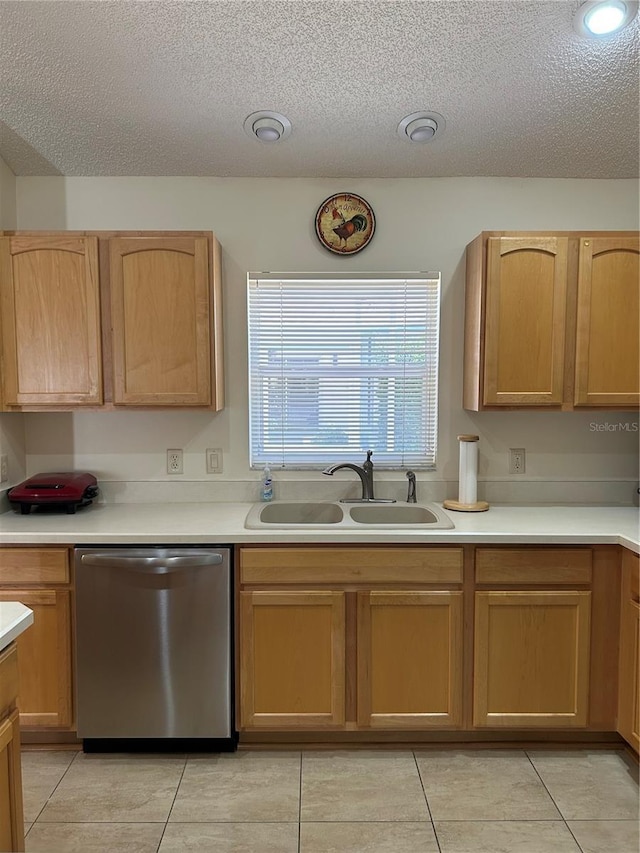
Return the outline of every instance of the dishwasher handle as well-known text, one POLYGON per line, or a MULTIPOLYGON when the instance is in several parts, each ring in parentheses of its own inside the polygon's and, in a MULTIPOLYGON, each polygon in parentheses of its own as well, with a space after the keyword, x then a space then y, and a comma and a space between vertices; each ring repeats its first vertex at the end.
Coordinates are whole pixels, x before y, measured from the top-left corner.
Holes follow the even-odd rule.
POLYGON ((223 556, 217 553, 182 556, 170 556, 164 557, 116 556, 105 553, 97 554, 83 554, 81 560, 83 565, 102 567, 118 568, 141 573, 154 574, 167 574, 184 569, 218 565, 223 564, 223 556))

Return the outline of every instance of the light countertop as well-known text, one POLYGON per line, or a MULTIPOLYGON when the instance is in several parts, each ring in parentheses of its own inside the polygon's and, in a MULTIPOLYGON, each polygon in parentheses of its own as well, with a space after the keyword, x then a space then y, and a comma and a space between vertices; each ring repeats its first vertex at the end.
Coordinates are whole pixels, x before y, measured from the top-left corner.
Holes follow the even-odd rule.
POLYGON ((5 648, 33 623, 34 619, 32 610, 18 602, 9 601, 7 602, 0 602, 0 651, 5 648))
POLYGON ((131 503, 94 504, 71 515, 34 512, 27 516, 10 511, 0 515, 0 544, 105 544, 237 544, 335 543, 460 544, 620 544, 640 554, 639 509, 631 506, 516 506, 494 505, 486 512, 476 513, 445 511, 456 526, 451 530, 365 528, 361 530, 316 528, 284 529, 280 528, 248 529, 243 525, 252 503, 205 503, 131 503))

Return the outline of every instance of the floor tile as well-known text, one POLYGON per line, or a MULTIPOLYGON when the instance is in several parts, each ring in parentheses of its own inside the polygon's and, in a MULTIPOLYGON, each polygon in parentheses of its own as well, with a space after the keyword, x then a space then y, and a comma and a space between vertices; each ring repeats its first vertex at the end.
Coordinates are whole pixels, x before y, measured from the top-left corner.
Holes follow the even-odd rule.
POLYGON ((438 848, 431 822, 410 822, 333 822, 302 823, 300 829, 300 853, 438 853, 438 848))
POLYGON ((586 820, 584 821, 569 821, 568 824, 584 853, 637 853, 640 849, 640 825, 638 821, 632 820, 603 821, 599 820, 586 820))
POLYGON ((560 820, 560 815, 523 751, 481 750, 473 751, 449 750, 416 752, 416 757, 433 820, 518 820, 560 820))
POLYGON ((436 821, 435 826, 441 853, 580 853, 579 848, 563 820, 551 821, 436 821))
POLYGON ((110 823, 61 823, 57 824, 35 823, 26 841, 26 853, 106 853, 156 853, 164 827, 162 823, 128 823, 124 824, 110 823))
POLYGON ((303 752, 301 816, 302 821, 430 821, 424 795, 412 752, 377 751, 303 752))
POLYGON ((637 781, 633 777, 634 772, 621 752, 605 751, 544 751, 540 750, 527 753, 562 814, 566 820, 590 820, 639 819, 639 797, 637 781))
POLYGON ((191 850, 195 853, 257 853, 298 853, 298 827, 297 823, 171 823, 167 825, 158 853, 186 853, 191 850))
POLYGON ((171 822, 280 822, 299 821, 300 753, 280 752, 242 752, 189 758, 170 817, 171 822))
POLYGON ((75 751, 39 750, 28 750, 21 753, 24 816, 25 822, 33 822, 37 817, 70 765, 74 758, 79 754, 75 751))
POLYGON ((186 761, 186 757, 174 757, 139 755, 117 755, 79 754, 47 804, 39 818, 39 822, 162 822, 167 820, 186 761))

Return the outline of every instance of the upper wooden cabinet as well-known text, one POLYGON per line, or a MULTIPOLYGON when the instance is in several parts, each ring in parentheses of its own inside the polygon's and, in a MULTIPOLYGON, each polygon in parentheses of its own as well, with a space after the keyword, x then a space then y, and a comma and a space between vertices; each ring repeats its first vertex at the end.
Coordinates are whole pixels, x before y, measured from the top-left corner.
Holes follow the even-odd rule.
POLYGON ((113 333, 113 401, 116 405, 207 406, 211 403, 210 308, 207 240, 203 238, 121 238, 109 240, 110 260, 111 310, 113 333))
POLYGON ((472 410, 531 407, 565 409, 583 406, 630 408, 640 404, 638 360, 640 334, 638 314, 640 284, 638 270, 639 246, 635 232, 580 234, 572 232, 525 234, 514 232, 484 232, 467 247, 467 268, 463 407, 472 410))
POLYGON ((101 349, 97 238, 57 235, 0 237, 0 306, 2 314, 2 345, 4 401, 7 406, 98 405, 102 403, 101 349))
POLYGON ((50 410, 81 406, 204 407, 219 410, 223 405, 221 289, 220 247, 211 232, 101 232, 44 234, 35 232, 11 235, 0 239, 0 306, 2 311, 3 409, 50 410))
POLYGON ((637 406, 639 397, 640 377, 640 352, 638 331, 640 311, 640 255, 638 238, 584 238, 580 240, 578 282, 575 387, 574 402, 576 406, 637 406))

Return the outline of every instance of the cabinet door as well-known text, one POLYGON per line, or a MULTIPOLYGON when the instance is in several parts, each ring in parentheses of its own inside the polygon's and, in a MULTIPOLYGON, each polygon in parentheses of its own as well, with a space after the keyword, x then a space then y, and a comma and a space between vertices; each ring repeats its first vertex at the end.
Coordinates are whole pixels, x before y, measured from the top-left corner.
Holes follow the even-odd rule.
POLYGON ((11 715, 0 722, 0 851, 24 851, 24 828, 20 750, 20 738, 18 720, 18 712, 14 711, 11 715))
POLYGON ((358 658, 358 726, 370 728, 403 728, 422 729, 438 727, 455 728, 461 725, 462 699, 462 592, 367 592, 358 592, 357 654, 358 658))
POLYGON ((578 283, 575 394, 574 405, 637 407, 640 403, 640 332, 639 323, 640 301, 640 254, 638 238, 584 238, 580 240, 578 283))
POLYGON ((97 238, 50 235, 39 237, 0 237, 0 293, 2 316, 2 343, 4 403, 9 406, 93 405, 102 403, 102 389, 97 238))
POLYGON ((622 586, 619 661, 618 724, 618 732, 640 753, 640 570, 640 557, 626 550, 623 553, 623 575, 622 586))
POLYGON ((482 727, 578 727, 587 725, 589 680, 590 630, 590 591, 476 592, 474 674, 474 725, 482 727))
POLYGON ((211 404, 211 331, 208 247, 207 238, 114 238, 110 240, 110 275, 113 336, 113 401, 116 405, 159 406, 207 406, 211 404))
POLYGON ((241 593, 240 636, 240 728, 342 727, 345 721, 345 601, 343 592, 279 592, 258 591, 241 593))
POLYGON ((72 722, 72 684, 70 594, 68 590, 13 590, 0 592, 0 601, 19 601, 34 611, 34 624, 15 640, 18 650, 20 724, 24 727, 45 727, 68 728, 72 722))
POLYGON ((489 238, 487 248, 485 336, 484 343, 484 405, 524 406, 558 405, 562 404, 564 359, 568 239, 551 237, 511 237, 489 238))

